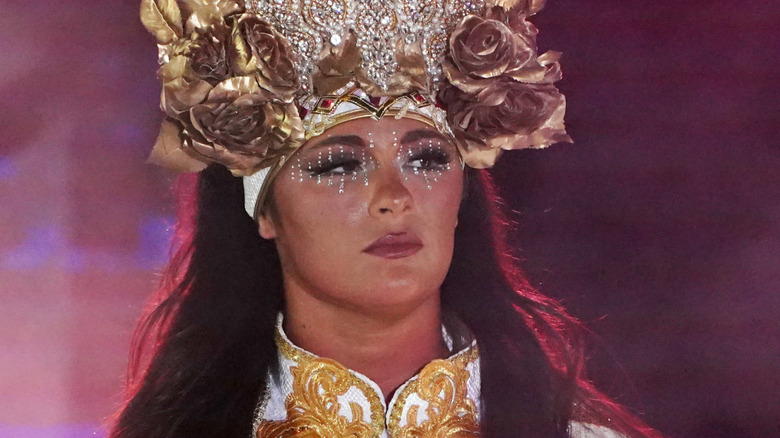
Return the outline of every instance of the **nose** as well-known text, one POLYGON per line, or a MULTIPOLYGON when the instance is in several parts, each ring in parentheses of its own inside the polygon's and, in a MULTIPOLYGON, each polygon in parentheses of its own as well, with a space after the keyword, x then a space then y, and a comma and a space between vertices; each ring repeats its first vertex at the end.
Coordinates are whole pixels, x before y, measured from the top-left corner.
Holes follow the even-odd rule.
POLYGON ((372 177, 373 181, 369 181, 369 185, 373 186, 371 192, 371 197, 369 205, 369 215, 376 217, 388 217, 398 216, 407 213, 413 209, 413 199, 412 195, 406 186, 404 178, 399 169, 388 166, 387 167, 378 169, 372 177))

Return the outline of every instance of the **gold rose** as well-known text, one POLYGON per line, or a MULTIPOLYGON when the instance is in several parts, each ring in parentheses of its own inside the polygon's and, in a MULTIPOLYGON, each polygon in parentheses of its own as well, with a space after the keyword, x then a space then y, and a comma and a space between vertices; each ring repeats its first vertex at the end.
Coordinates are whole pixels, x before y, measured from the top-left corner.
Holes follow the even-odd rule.
POLYGON ((239 19, 234 21, 232 28, 232 34, 233 44, 237 54, 235 60, 237 70, 244 74, 251 74, 257 70, 257 62, 250 50, 247 46, 240 32, 239 25, 241 20, 239 19))

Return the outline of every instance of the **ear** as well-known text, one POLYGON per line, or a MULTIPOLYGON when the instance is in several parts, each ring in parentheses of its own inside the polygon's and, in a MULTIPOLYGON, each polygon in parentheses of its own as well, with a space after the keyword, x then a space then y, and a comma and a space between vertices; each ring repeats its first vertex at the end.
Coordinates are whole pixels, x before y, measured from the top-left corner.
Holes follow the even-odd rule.
POLYGON ((260 213, 258 217, 258 227, 260 236, 268 240, 273 239, 277 236, 276 229, 275 225, 271 216, 267 211, 260 213))

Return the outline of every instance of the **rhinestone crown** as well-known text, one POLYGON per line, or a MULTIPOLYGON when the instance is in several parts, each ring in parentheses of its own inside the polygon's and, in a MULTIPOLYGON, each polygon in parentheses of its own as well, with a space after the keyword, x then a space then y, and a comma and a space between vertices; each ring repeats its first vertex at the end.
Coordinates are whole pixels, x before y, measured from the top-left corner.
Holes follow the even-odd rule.
POLYGON ((301 75, 303 92, 312 95, 312 75, 323 51, 330 48, 338 48, 353 33, 360 53, 360 66, 367 78, 376 84, 379 89, 387 91, 389 78, 398 71, 397 52, 406 52, 408 47, 417 45, 423 56, 428 80, 427 92, 434 95, 441 77, 441 63, 447 49, 448 35, 464 16, 479 13, 486 7, 483 0, 245 0, 246 11, 261 15, 277 28, 288 40, 297 56, 297 67, 301 75))

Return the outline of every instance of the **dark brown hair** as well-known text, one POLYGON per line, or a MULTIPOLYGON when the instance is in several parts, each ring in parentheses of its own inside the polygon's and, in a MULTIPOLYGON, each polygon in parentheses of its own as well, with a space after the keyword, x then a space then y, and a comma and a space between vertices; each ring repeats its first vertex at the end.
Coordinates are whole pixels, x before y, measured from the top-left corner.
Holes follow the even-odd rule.
MULTIPOLYGON (((111 438, 218 437, 250 438, 254 411, 278 358, 273 340, 276 316, 283 306, 281 267, 274 242, 260 238, 255 222, 244 213, 242 182, 220 166, 211 165, 198 177, 196 206, 180 215, 180 227, 186 237, 166 270, 160 296, 139 325, 134 342, 128 381, 128 401, 118 414, 111 438), (147 365, 143 359, 146 350, 150 357, 147 365), (194 222, 186 212, 194 210, 194 222)), ((501 213, 501 204, 487 172, 467 168, 465 194, 460 210, 452 264, 442 287, 442 306, 462 320, 475 334, 480 350, 483 413, 481 428, 485 437, 566 437, 568 423, 573 420, 608 426, 632 438, 660 436, 598 391, 585 378, 580 324, 553 300, 540 294, 526 281, 506 245, 507 224, 501 213)))

